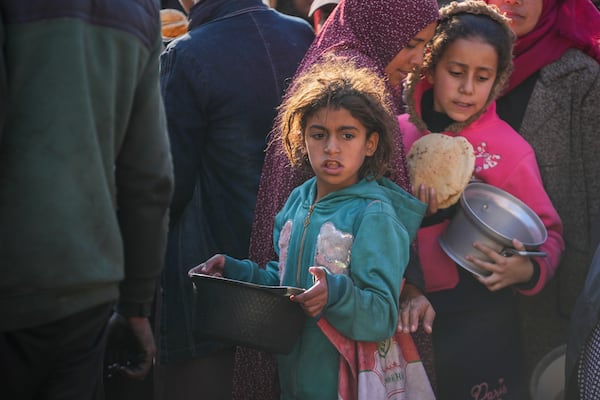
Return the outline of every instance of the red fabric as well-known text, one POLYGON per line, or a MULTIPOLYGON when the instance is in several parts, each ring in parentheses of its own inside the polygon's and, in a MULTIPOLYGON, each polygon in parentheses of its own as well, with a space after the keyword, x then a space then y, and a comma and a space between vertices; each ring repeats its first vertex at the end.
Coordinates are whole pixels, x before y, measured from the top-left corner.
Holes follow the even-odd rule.
POLYGON ((314 32, 318 32, 319 28, 319 22, 321 18, 322 11, 320 8, 316 10, 315 11, 313 15, 313 29, 316 31, 314 32))
POLYGON ((340 363, 338 387, 338 399, 343 400, 395 400, 406 399, 433 400, 435 397, 411 335, 397 331, 391 340, 382 342, 390 345, 389 351, 393 351, 392 347, 398 345, 394 349, 400 348, 400 354, 394 353, 397 357, 386 356, 386 365, 380 365, 382 359, 378 356, 380 343, 376 342, 365 342, 351 340, 340 333, 323 317, 317 324, 322 331, 340 353, 340 363), (365 379, 365 374, 370 374, 370 378, 365 379), (393 363, 388 364, 393 359, 393 363))
POLYGON ((557 60, 570 48, 577 48, 583 51, 600 62, 600 13, 590 0, 543 0, 543 8, 541 16, 533 30, 527 34, 519 38, 515 44, 514 52, 515 56, 514 63, 514 71, 510 78, 508 86, 504 93, 508 93, 531 75, 545 66, 557 60))
POLYGON ((459 276, 456 264, 453 260, 449 258, 439 245, 438 239, 448 226, 450 221, 445 222, 422 228, 417 232, 417 240, 419 247, 419 258, 423 267, 424 280, 425 284, 425 292, 429 293, 442 290, 453 289, 459 282, 459 276))

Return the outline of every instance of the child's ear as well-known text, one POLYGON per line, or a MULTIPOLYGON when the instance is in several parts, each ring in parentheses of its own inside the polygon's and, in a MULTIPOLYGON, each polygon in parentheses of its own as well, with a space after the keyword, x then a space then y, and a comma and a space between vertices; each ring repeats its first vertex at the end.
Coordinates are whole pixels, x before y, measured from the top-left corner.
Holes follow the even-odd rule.
POLYGON ((368 138, 366 143, 367 149, 367 156, 372 156, 375 152, 377 149, 379 139, 379 135, 377 132, 373 132, 368 138))

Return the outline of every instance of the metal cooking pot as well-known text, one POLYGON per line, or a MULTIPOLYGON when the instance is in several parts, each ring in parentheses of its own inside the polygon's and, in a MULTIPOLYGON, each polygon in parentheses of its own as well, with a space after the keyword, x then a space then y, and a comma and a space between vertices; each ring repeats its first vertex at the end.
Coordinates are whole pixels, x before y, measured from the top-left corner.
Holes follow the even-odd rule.
POLYGON ((194 332, 203 337, 274 353, 286 354, 291 351, 303 328, 306 317, 299 304, 291 301, 288 297, 305 292, 302 288, 283 286, 266 286, 226 278, 200 274, 190 275, 194 288, 193 316, 192 323, 194 332))
POLYGON ((545 256, 546 253, 537 251, 540 245, 544 243, 547 238, 547 231, 540 218, 526 204, 507 192, 488 184, 478 182, 474 182, 467 185, 461 196, 457 212, 448 226, 439 238, 439 244, 446 254, 462 267, 477 275, 485 276, 490 274, 486 271, 481 269, 474 264, 466 260, 465 256, 469 254, 486 261, 493 261, 471 245, 476 241, 483 244, 506 256, 517 254, 528 256, 545 256), (528 251, 519 251, 513 248, 511 240, 515 238, 522 242, 528 251))

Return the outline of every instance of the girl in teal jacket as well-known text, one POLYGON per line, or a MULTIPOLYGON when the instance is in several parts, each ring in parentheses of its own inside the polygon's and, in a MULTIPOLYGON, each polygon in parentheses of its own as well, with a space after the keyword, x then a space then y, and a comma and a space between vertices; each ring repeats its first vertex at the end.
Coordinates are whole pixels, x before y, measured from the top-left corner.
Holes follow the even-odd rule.
POLYGON ((190 271, 214 275, 266 285, 282 285, 306 288, 304 293, 290 298, 299 304, 309 317, 291 353, 277 356, 282 399, 338 399, 338 373, 340 354, 317 326, 318 318, 325 318, 338 331, 352 340, 375 342, 391 337, 396 329, 402 276, 408 260, 410 244, 420 224, 426 206, 383 176, 388 173, 395 119, 385 94, 384 82, 367 69, 349 68, 350 60, 330 58, 314 66, 295 82, 286 100, 279 121, 285 151, 294 166, 310 166, 316 175, 294 190, 275 220, 274 241, 279 260, 269 262, 264 270, 251 260, 238 260, 218 254, 190 271))

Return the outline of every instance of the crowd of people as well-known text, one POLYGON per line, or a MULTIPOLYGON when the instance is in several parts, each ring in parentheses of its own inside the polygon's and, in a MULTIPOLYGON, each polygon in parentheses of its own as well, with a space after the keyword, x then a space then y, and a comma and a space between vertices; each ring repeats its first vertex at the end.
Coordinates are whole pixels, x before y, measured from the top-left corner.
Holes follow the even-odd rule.
MULTIPOLYGON (((566 344, 564 400, 586 400, 600 397, 600 318, 599 263, 600 159, 600 4, 591 0, 176 0, 65 1, 61 5, 27 0, 0 3, 0 252, 4 274, 0 287, 0 382, 7 397, 18 399, 143 399, 170 400, 381 399, 403 393, 407 398, 537 400, 529 385, 535 365, 553 348, 566 344), (486 273, 480 276, 458 265, 438 242, 460 205, 439 206, 435 186, 412 185, 406 156, 416 142, 433 134, 463 139, 472 146, 476 162, 470 176, 516 196, 540 218, 547 233, 542 257, 500 253, 476 241, 468 260, 486 273), (190 273, 200 273, 271 286, 295 286, 306 290, 289 298, 305 312, 306 322, 290 354, 276 354, 199 335, 194 323, 195 298, 190 273)), ((521 252, 527 248, 514 237, 513 248, 521 252)))

